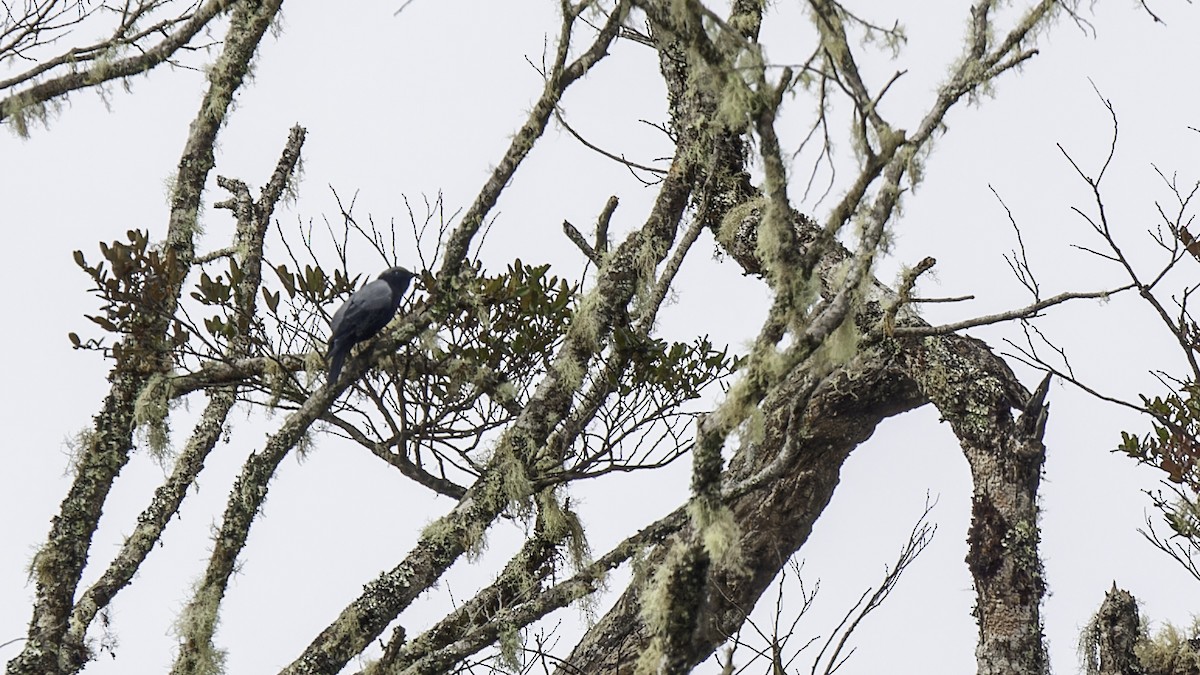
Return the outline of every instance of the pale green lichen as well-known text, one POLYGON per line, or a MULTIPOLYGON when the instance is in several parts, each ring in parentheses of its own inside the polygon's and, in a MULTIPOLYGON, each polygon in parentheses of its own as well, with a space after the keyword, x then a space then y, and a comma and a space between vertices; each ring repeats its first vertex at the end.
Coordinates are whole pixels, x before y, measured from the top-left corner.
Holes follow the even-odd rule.
MULTIPOLYGON (((578 305, 573 314, 567 336, 568 340, 576 341, 584 348, 590 350, 598 350, 601 333, 601 323, 599 319, 599 308, 603 299, 597 289, 593 289, 581 298, 578 305)), ((577 368, 569 373, 563 373, 568 383, 577 383, 582 381, 582 374, 577 368)))
POLYGON ((180 196, 177 182, 176 189, 171 196, 172 215, 171 224, 171 229, 168 235, 168 245, 178 245, 182 244, 190 247, 195 240, 205 232, 198 209, 185 209, 175 208, 185 200, 180 196))
POLYGON ((740 543, 741 531, 730 509, 722 503, 713 504, 706 500, 695 499, 688 504, 688 512, 693 524, 700 536, 706 553, 713 562, 726 568, 741 569, 744 563, 740 543))
POLYGON ((89 85, 95 86, 100 84, 109 79, 112 72, 112 67, 114 63, 120 55, 121 51, 116 43, 110 43, 106 49, 95 57, 92 61, 92 66, 84 74, 84 81, 89 85))
POLYGON ((32 96, 27 93, 20 95, 12 96, 4 100, 0 112, 14 133, 24 139, 29 138, 31 127, 37 125, 48 129, 50 119, 60 110, 67 97, 45 102, 36 101, 32 96))
MULTIPOLYGON (((741 78, 722 73, 715 118, 715 122, 728 131, 735 133, 742 131, 748 127, 751 119, 763 106, 762 94, 751 87, 741 78)), ((761 56, 754 52, 746 51, 739 55, 734 72, 752 72, 762 68, 761 56)))
POLYGON ((1135 643, 1134 652, 1146 673, 1191 673, 1200 672, 1200 651, 1190 644, 1194 638, 1200 635, 1200 617, 1193 617, 1192 623, 1189 629, 1185 631, 1168 622, 1151 637, 1145 634, 1135 643))
POLYGON ((211 587, 199 587, 193 599, 181 612, 176 622, 175 630, 181 643, 178 661, 187 665, 182 670, 197 675, 219 675, 224 672, 226 652, 214 646, 212 639, 219 621, 219 612, 221 597, 219 590, 211 587))
MULTIPOLYGON (((263 363, 263 378, 270 388, 270 393, 267 404, 267 410, 276 409, 282 400, 283 393, 290 374, 277 359, 265 359, 263 363)), ((306 357, 305 366, 307 370, 309 364, 306 357)))
POLYGON ((443 547, 448 548, 456 546, 462 549, 469 560, 474 561, 486 550, 487 543, 486 534, 487 524, 471 519, 464 525, 457 524, 447 516, 431 522, 422 532, 421 541, 437 549, 443 547))
POLYGON ((746 2, 738 3, 741 11, 733 13, 728 19, 727 26, 740 34, 750 34, 756 32, 761 24, 762 12, 767 7, 767 3, 762 0, 755 2, 746 2))
MULTIPOLYGON (((495 456, 491 462, 500 481, 500 491, 509 511, 519 518, 529 518, 533 512, 533 485, 525 465, 513 452, 510 447, 510 443, 504 443, 497 448, 495 456)), ((519 430, 514 429, 513 433, 518 434, 519 430)))
POLYGON ((315 438, 311 429, 306 429, 297 439, 294 446, 297 458, 300 461, 306 460, 308 456, 316 447, 315 438))
POLYGON ((890 58, 894 59, 898 57, 902 48, 907 42, 907 35, 906 28, 898 23, 888 29, 883 29, 860 23, 859 27, 863 29, 863 34, 859 44, 866 45, 880 44, 884 50, 890 52, 890 58))
POLYGON ((635 671, 637 675, 657 673, 664 657, 663 652, 662 635, 670 619, 670 615, 674 608, 674 599, 671 595, 671 576, 677 566, 683 562, 685 545, 676 543, 670 549, 641 594, 640 616, 652 638, 646 646, 639 659, 635 671))
POLYGON ((676 541, 669 549, 650 582, 642 589, 640 611, 641 617, 651 638, 636 665, 637 675, 663 672, 665 666, 675 672, 681 664, 666 662, 667 652, 676 652, 674 648, 689 642, 698 620, 696 613, 703 601, 705 582, 711 563, 710 559, 690 541, 676 541))
MULTIPOLYGON (((925 167, 928 159, 932 154, 935 144, 932 138, 922 145, 917 151, 912 153, 908 158, 906 166, 906 172, 908 176, 910 192, 915 193, 923 181, 925 176, 925 167)), ((902 204, 902 200, 897 200, 897 208, 902 204)), ((898 219, 898 215, 893 218, 893 222, 898 219)))
POLYGON ((53 582, 52 576, 46 574, 46 578, 40 578, 43 576, 39 572, 42 568, 46 560, 45 547, 38 547, 34 552, 25 568, 27 582, 48 584, 53 582))
POLYGON ((302 154, 296 161, 292 171, 285 182, 283 191, 280 198, 280 203, 284 205, 293 205, 298 202, 299 194, 299 186, 303 181, 305 173, 305 166, 302 154))
POLYGON ((518 390, 514 384, 510 381, 504 381, 494 388, 492 392, 493 398, 499 403, 503 405, 509 404, 517 401, 518 390))
MULTIPOLYGON (((794 229, 789 217, 772 200, 765 200, 761 210, 762 217, 757 232, 756 255, 773 279, 782 279, 787 275, 795 271, 791 265, 780 264, 785 261, 784 256, 792 253, 788 249, 794 229)), ((776 285, 776 293, 785 290, 776 285)))
POLYGON ((520 655, 523 650, 523 642, 520 628, 510 622, 505 622, 500 625, 497 641, 500 664, 514 673, 521 672, 522 666, 520 655))
POLYGON ((349 648, 356 653, 360 652, 370 644, 371 638, 363 632, 362 627, 367 618, 363 616, 365 611, 370 611, 351 605, 338 616, 331 628, 336 634, 348 636, 349 648))
POLYGON ((634 298, 634 305, 631 313, 636 316, 645 315, 648 310, 652 312, 658 308, 647 306, 655 296, 656 270, 661 261, 666 257, 667 247, 662 241, 652 237, 642 237, 633 255, 633 264, 636 277, 636 286, 634 298))
POLYGON ((77 472, 79 468, 79 463, 82 457, 90 448, 98 443, 99 438, 93 427, 88 426, 81 429, 73 435, 64 440, 64 445, 66 449, 69 463, 72 472, 77 472))
POLYGON ((538 496, 539 513, 546 537, 553 541, 562 541, 566 543, 571 562, 575 569, 583 569, 591 560, 591 552, 586 536, 586 532, 577 513, 570 509, 569 504, 558 497, 557 490, 543 490, 538 496))
POLYGON ((325 347, 323 344, 318 344, 316 348, 306 353, 304 357, 304 370, 311 376, 324 372, 326 368, 325 347))
POLYGON ((170 379, 161 373, 154 373, 147 381, 136 399, 133 412, 135 424, 141 437, 154 457, 161 461, 168 456, 170 449, 170 439, 169 416, 172 389, 170 379))
POLYGON ((857 353, 861 335, 852 316, 848 314, 833 332, 828 335, 811 357, 810 362, 812 370, 816 373, 827 373, 833 369, 846 363, 857 353))
POLYGON ((744 420, 740 429, 741 436, 744 441, 754 445, 762 443, 765 438, 767 425, 765 415, 760 407, 756 406, 749 406, 740 412, 744 420))
POLYGON ((718 241, 724 246, 728 247, 735 242, 743 224, 746 220, 760 213, 761 209, 765 208, 766 197, 758 197, 738 204, 729 209, 723 217, 717 235, 718 241))
POLYGON ((1016 522, 1008 531, 1000 543, 1007 551, 1016 569, 1033 588, 1044 588, 1042 565, 1038 553, 1038 547, 1040 540, 1040 533, 1037 524, 1025 518, 1016 522))

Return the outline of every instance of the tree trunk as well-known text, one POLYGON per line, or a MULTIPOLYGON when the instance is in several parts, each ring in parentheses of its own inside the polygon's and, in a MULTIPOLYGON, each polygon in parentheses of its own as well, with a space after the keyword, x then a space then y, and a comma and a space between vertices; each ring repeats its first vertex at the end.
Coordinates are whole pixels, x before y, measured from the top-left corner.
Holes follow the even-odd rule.
MULTIPOLYGON (((854 358, 824 375, 810 360, 799 363, 759 404, 765 426, 761 437, 742 442, 724 477, 726 500, 740 533, 740 565, 710 564, 705 575, 706 594, 687 636, 674 636, 670 666, 659 666, 661 672, 682 672, 706 658, 739 628, 767 586, 805 541, 836 488, 842 463, 884 418, 932 402, 961 441, 975 483, 967 561, 977 590, 976 616, 980 627, 977 658, 979 674, 1040 675, 1048 670, 1039 610, 1045 588, 1038 555, 1037 492, 1044 455, 1041 437, 1045 422, 1044 396, 1048 380, 1032 396, 1018 381, 1010 368, 981 341, 953 334, 893 339, 880 330, 888 308, 897 304, 897 294, 876 282, 853 316, 858 333, 865 336, 854 358), (745 491, 729 490, 748 481, 755 484, 745 491), (757 484, 753 476, 770 476, 757 484)), ((749 185, 744 144, 735 134, 709 131, 718 138, 702 146, 717 158, 709 169, 724 191, 711 201, 710 223, 721 245, 747 274, 761 274, 768 266, 757 244, 763 196, 749 185)), ((633 673, 652 639, 642 615, 645 580, 634 580, 611 611, 587 633, 558 672, 633 673)), ((693 77, 681 34, 654 22, 668 15, 648 9, 670 98, 673 127, 678 131, 680 153, 695 152, 704 135, 694 130, 711 128, 718 93, 707 90, 703 77, 693 77)), ((835 271, 851 255, 810 220, 796 213, 793 260, 815 260, 812 271, 828 294, 835 271)), ((696 535, 687 528, 648 552, 646 570, 662 565, 671 551, 696 535)), ((739 2, 728 24, 757 28, 761 6, 739 2)), ((916 314, 903 307, 893 314, 897 326, 927 326, 916 314)))

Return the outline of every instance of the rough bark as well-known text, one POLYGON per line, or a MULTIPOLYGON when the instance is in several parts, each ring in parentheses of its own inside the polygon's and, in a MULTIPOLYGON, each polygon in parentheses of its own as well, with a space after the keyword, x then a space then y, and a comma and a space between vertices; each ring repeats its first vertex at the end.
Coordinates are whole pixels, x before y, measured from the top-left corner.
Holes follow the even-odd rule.
MULTIPOLYGON (((885 339, 860 351, 855 359, 815 382, 807 368, 799 367, 762 405, 765 429, 761 442, 743 445, 731 462, 725 485, 734 485, 767 469, 779 477, 728 501, 740 531, 741 563, 749 574, 719 567, 707 576, 708 600, 690 649, 691 665, 698 664, 735 632, 774 577, 805 541, 836 488, 844 459, 887 417, 933 401, 959 435, 976 481, 968 561, 978 584, 979 672, 1041 673, 1045 663, 1038 608, 1044 590, 1037 556, 1036 491, 1043 453, 1035 424, 1031 429, 1011 413, 1013 407, 1040 409, 1040 402, 1026 392, 1006 365, 979 340, 951 335, 901 341, 885 339)), ((642 587, 636 582, 574 650, 567 663, 594 673, 631 673, 650 639, 640 615, 642 587)), ((870 302, 858 316, 863 325, 876 325, 882 315, 881 304, 870 302)), ((672 542, 656 547, 647 557, 650 568, 663 560, 672 542)))
POLYGON ((1082 632, 1079 647, 1083 675, 1200 675, 1200 636, 1168 624, 1154 635, 1149 635, 1144 621, 1139 612, 1137 599, 1128 591, 1118 588, 1114 582, 1097 612, 1082 632))
MULTIPOLYGON (((912 382, 902 375, 893 356, 885 348, 861 352, 852 362, 817 380, 800 368, 763 404, 765 427, 762 442, 742 446, 728 470, 732 482, 754 476, 784 455, 789 458, 777 477, 732 499, 729 504, 739 528, 740 567, 718 566, 707 574, 705 599, 697 629, 690 640, 687 662, 694 667, 737 630, 776 574, 807 539, 816 520, 829 501, 837 484, 842 464, 856 446, 869 437, 880 420, 924 403, 912 382)), ((632 674, 651 637, 640 617, 644 586, 634 581, 613 608, 590 632, 567 659, 567 664, 591 673, 632 674)), ((662 563, 672 546, 693 536, 689 527, 645 556, 648 570, 662 563)), ((560 672, 573 671, 567 665, 560 672)))
POLYGON ((1118 588, 1114 582, 1112 589, 1108 591, 1100 608, 1081 638, 1081 648, 1086 675, 1139 675, 1144 672, 1135 653, 1135 646, 1141 637, 1141 622, 1135 598, 1127 591, 1118 588))
MULTIPOLYGON (((1039 610, 1044 588, 1039 557, 1036 497, 1044 455, 1041 437, 1045 422, 1045 381, 1034 396, 1025 390, 1005 363, 980 341, 952 334, 915 339, 890 339, 880 329, 886 308, 897 303, 896 295, 876 282, 868 297, 855 308, 854 320, 861 334, 870 336, 852 360, 822 377, 811 361, 800 362, 759 404, 765 428, 761 439, 740 446, 725 477, 725 487, 756 483, 747 491, 732 490, 725 501, 740 531, 738 566, 713 564, 705 570, 704 594, 692 621, 677 627, 685 635, 671 635, 670 655, 656 665, 659 672, 684 672, 708 656, 737 630, 771 580, 804 542, 834 491, 842 463, 885 417, 932 402, 951 424, 969 461, 975 486, 968 563, 977 585, 980 634, 977 654, 978 672, 1039 675, 1047 669, 1039 610)), ((720 244, 748 275, 771 269, 757 240, 769 206, 745 181, 745 154, 742 144, 731 138, 711 170, 727 190, 710 215, 720 244), (737 213, 741 221, 719 226, 729 213, 737 213)), ((654 639, 643 615, 645 580, 634 581, 610 612, 578 644, 559 672, 633 673, 654 639)), ((713 98, 688 68, 687 54, 704 50, 681 48, 681 31, 657 25, 662 72, 668 83, 673 124, 680 136, 680 153, 691 152, 686 143, 714 117, 713 98)), ((781 259, 809 261, 827 302, 833 304, 833 271, 852 257, 809 219, 796 215, 794 236, 785 238, 798 248, 781 259)), ((685 549, 696 534, 688 528, 647 553, 648 568, 680 562, 671 552, 685 549)), ((971 85, 964 79, 936 102, 941 114, 971 85)), ((916 315, 902 308, 896 325, 926 325, 916 315)), ((894 186, 900 173, 881 165, 875 172, 894 186)), ((755 17, 761 6, 738 4, 733 11, 755 17)), ((647 9, 653 21, 669 21, 666 14, 647 9)), ((758 25, 730 18, 729 25, 758 25)), ((696 599, 684 593, 681 606, 696 599)), ((924 124, 917 136, 929 137, 924 124)))
MULTIPOLYGON (((908 310, 894 311, 898 297, 868 277, 910 164, 961 96, 1029 55, 988 49, 986 8, 976 10, 976 44, 910 140, 883 121, 850 60, 839 62, 849 96, 863 116, 864 171, 823 228, 791 212, 786 193, 787 175, 773 124, 791 72, 777 88, 740 57, 752 56, 763 2, 734 1, 728 31, 713 31, 688 2, 643 1, 667 86, 677 153, 645 227, 600 261, 597 287, 585 298, 551 370, 498 444, 497 454, 454 509, 427 529, 406 559, 371 582, 284 672, 337 673, 464 554, 505 507, 524 498, 570 446, 618 379, 605 377, 579 401, 584 372, 595 366, 612 331, 629 325, 629 309, 669 253, 688 205, 747 274, 763 274, 780 300, 759 341, 774 355, 789 329, 798 346, 779 367, 758 369, 739 410, 759 416, 761 433, 745 434, 727 470, 720 466, 725 438, 748 418, 727 419, 696 444, 703 452, 692 504, 647 529, 649 533, 530 603, 506 608, 509 624, 468 616, 444 625, 402 652, 403 630, 386 648, 382 668, 441 673, 509 630, 595 590, 596 579, 645 544, 646 569, 662 570, 669 606, 653 627, 645 617, 647 586, 639 578, 578 646, 568 662, 584 672, 632 672, 655 639, 661 645, 663 672, 687 672, 738 629, 781 567, 803 545, 834 492, 844 460, 886 417, 932 402, 959 436, 975 482, 968 562, 978 590, 979 672, 1040 674, 1046 670, 1038 605, 1044 592, 1039 559, 1036 496, 1044 454, 1045 384, 1031 396, 982 342, 954 335, 892 338, 891 326, 925 326, 908 310), (714 556, 705 546, 704 523, 689 508, 696 505, 728 513, 736 531, 735 557, 714 556), (850 359, 833 365, 816 351, 849 315, 861 340, 850 359), (758 79, 738 92, 757 94, 739 128, 718 111, 724 85, 743 86, 742 75, 758 79), (746 151, 750 129, 756 132, 766 175, 761 192, 749 184, 746 151), (856 251, 836 246, 833 236, 857 212, 864 222, 856 251), (804 298, 812 280, 819 280, 820 302, 804 298), (452 643, 466 625, 485 628, 452 643), (774 247, 759 246, 759 232, 775 243, 774 247), (523 482, 508 477, 515 466, 523 482)), ((115 371, 114 386, 66 503, 37 562, 38 602, 25 651, 9 667, 12 673, 75 671, 86 661, 83 639, 98 602, 106 602, 130 579, 148 546, 140 544, 75 607, 71 603, 107 490, 129 455, 133 403, 149 377, 162 374, 167 353, 153 344, 167 326, 150 323, 135 350, 151 357, 115 371), (61 640, 69 616, 73 639, 61 640)), ((309 397, 247 462, 233 490, 207 570, 181 623, 184 640, 174 672, 206 672, 213 664, 212 634, 222 597, 278 464, 343 390, 325 387, 309 397)), ((203 181, 212 166, 212 146, 229 102, 280 0, 237 3, 225 52, 213 70, 212 87, 189 137, 173 198, 167 244, 186 272, 203 181)), ((450 237, 429 302, 452 296, 478 229, 549 120, 564 90, 602 58, 623 23, 628 6, 620 2, 589 49, 567 64, 573 16, 567 16, 544 92, 480 195, 450 237)), ((414 339, 437 320, 436 309, 427 304, 347 364, 348 383, 400 343, 414 339)), ((250 359, 235 359, 208 374, 229 379, 230 390, 216 390, 194 463, 180 467, 193 478, 232 404, 235 383, 250 359)), ((814 1, 823 41, 846 43, 834 4, 814 1)), ((191 478, 185 477, 166 494, 151 526, 168 519, 191 478)), ((557 542, 544 542, 516 572, 539 568, 557 542)), ((490 607, 515 593, 511 584, 479 598, 490 607)), ((162 295, 178 298, 182 275, 162 295)), ((638 323, 652 326, 658 302, 638 323)), ((193 378, 192 387, 211 387, 215 379, 193 378)))
POLYGON ((209 75, 210 85, 188 135, 176 179, 166 240, 167 252, 174 257, 174 269, 151 282, 145 296, 161 299, 165 306, 143 312, 124 340, 122 354, 110 377, 113 385, 81 449, 74 482, 53 521, 47 540, 35 559, 36 599, 27 641, 20 655, 8 663, 7 673, 76 673, 90 657, 83 643, 65 640, 81 574, 88 559, 90 545, 112 483, 128 461, 131 452, 136 398, 153 375, 170 368, 169 348, 164 339, 194 253, 195 226, 204 183, 213 165, 213 144, 235 94, 248 72, 250 60, 279 6, 279 1, 264 3, 242 2, 235 7, 222 53, 209 75))
POLYGON ((976 653, 979 674, 1048 673, 1040 616, 1040 604, 1046 590, 1038 550, 1039 537, 1037 493, 1045 452, 1041 439, 1045 418, 1044 397, 1048 379, 1035 395, 1026 395, 1009 369, 983 342, 964 337, 933 337, 920 340, 917 344, 902 344, 901 355, 914 382, 951 425, 969 463, 974 486, 967 563, 975 583, 979 640, 976 653), (1024 410, 1018 419, 1012 413, 1013 407, 1024 410))

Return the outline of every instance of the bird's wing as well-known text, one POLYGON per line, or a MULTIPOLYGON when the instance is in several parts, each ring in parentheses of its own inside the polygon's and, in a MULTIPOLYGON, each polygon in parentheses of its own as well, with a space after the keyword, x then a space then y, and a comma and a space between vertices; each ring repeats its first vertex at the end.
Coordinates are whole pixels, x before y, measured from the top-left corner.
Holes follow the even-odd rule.
POLYGON ((330 368, 328 382, 336 382, 345 359, 354 345, 372 337, 388 323, 395 314, 400 297, 407 286, 407 280, 401 289, 395 289, 388 280, 382 278, 370 282, 354 293, 335 313, 332 319, 329 347, 330 368))
POLYGON ((375 280, 367 284, 361 289, 353 294, 350 298, 335 314, 332 326, 331 339, 344 339, 354 343, 367 339, 388 323, 394 313, 393 294, 390 285, 385 281, 375 280))
POLYGON ((347 309, 351 303, 347 299, 335 312, 332 318, 329 340, 331 344, 338 335, 344 320, 347 309))

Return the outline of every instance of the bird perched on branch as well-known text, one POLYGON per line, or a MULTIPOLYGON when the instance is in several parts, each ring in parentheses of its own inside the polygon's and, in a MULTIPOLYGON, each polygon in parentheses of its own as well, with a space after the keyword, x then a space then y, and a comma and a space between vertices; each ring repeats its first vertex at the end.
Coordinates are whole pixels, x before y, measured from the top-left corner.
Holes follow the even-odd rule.
POLYGON ((402 267, 392 267, 354 293, 335 313, 332 320, 328 354, 330 361, 327 386, 331 386, 337 382, 345 359, 353 346, 372 337, 388 324, 394 316, 402 297, 410 285, 413 273, 402 267))

